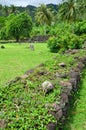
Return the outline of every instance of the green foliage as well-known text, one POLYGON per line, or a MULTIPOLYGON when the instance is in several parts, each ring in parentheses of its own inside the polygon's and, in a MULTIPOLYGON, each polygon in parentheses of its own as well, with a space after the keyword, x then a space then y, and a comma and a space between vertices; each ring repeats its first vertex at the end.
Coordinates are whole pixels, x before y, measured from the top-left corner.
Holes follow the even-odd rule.
POLYGON ((74 30, 75 34, 79 35, 86 34, 86 20, 84 20, 75 24, 75 29, 74 30))
POLYGON ((52 37, 50 37, 48 41, 48 46, 51 52, 57 52, 61 49, 61 45, 58 41, 58 38, 52 37))
POLYGON ((29 37, 30 35, 30 33, 32 29, 32 21, 30 17, 31 16, 29 16, 25 13, 20 13, 22 14, 18 14, 14 16, 15 15, 12 15, 8 17, 8 21, 6 21, 6 32, 7 36, 9 36, 10 38, 14 38, 18 41, 21 37, 25 38, 23 37, 29 37))
POLYGON ((71 33, 65 33, 64 35, 62 34, 59 35, 59 33, 57 37, 53 37, 49 38, 48 42, 48 46, 51 52, 58 52, 60 50, 74 49, 80 49, 82 46, 83 40, 76 35, 71 33))
POLYGON ((0 29, 5 26, 6 17, 2 16, 1 18, 0 16, 0 29))
POLYGON ((6 27, 3 27, 0 31, 0 38, 1 40, 8 39, 8 37, 6 33, 6 27))

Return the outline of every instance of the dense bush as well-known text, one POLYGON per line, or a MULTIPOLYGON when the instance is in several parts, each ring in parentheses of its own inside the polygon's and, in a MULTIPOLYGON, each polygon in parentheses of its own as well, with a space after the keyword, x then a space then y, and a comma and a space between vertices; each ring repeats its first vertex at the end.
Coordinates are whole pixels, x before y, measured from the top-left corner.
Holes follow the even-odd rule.
POLYGON ((82 46, 83 41, 81 37, 80 39, 77 35, 71 33, 67 33, 63 35, 63 34, 58 35, 57 37, 53 37, 49 38, 48 42, 47 40, 48 46, 51 52, 58 52, 60 50, 75 49, 80 49, 82 46))
POLYGON ((75 34, 79 35, 86 34, 86 20, 79 22, 75 24, 75 26, 74 30, 75 34))

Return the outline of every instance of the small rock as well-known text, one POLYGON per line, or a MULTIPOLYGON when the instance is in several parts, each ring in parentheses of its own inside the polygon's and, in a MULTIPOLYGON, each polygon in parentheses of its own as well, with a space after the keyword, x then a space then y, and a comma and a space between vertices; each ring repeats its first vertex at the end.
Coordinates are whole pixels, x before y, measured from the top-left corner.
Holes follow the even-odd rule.
POLYGON ((1 49, 5 49, 5 46, 1 45, 1 49))
POLYGON ((76 49, 75 49, 71 51, 71 54, 75 54, 79 51, 76 49))
POLYGON ((21 76, 21 79, 25 79, 29 77, 27 76, 29 75, 25 74, 21 76))
POLYGON ((60 106, 56 103, 54 103, 53 102, 52 107, 55 111, 59 111, 61 109, 60 106))
POLYGON ((42 88, 45 93, 47 93, 52 90, 54 89, 54 85, 50 82, 48 81, 46 81, 42 83, 42 88))
POLYGON ((60 109, 56 114, 57 118, 60 119, 61 118, 63 114, 62 109, 60 109))
POLYGON ((59 84, 64 87, 72 87, 71 83, 68 81, 60 81, 60 83, 59 84))
POLYGON ((47 129, 50 130, 56 130, 57 124, 57 123, 50 122, 47 126, 47 129))
POLYGON ((64 103, 68 103, 68 97, 66 93, 62 93, 61 96, 61 101, 62 99, 64 103))
POLYGON ((6 126, 6 121, 4 119, 0 119, 0 128, 5 128, 6 126))
POLYGON ((65 67, 66 67, 66 64, 63 62, 58 64, 60 65, 58 66, 65 67))
POLYGON ((71 80, 72 78, 76 80, 77 84, 80 80, 82 78, 80 77, 80 73, 78 72, 74 72, 76 71, 72 70, 69 72, 69 76, 71 80))
POLYGON ((33 69, 26 71, 25 74, 28 75, 34 72, 34 69, 33 69))

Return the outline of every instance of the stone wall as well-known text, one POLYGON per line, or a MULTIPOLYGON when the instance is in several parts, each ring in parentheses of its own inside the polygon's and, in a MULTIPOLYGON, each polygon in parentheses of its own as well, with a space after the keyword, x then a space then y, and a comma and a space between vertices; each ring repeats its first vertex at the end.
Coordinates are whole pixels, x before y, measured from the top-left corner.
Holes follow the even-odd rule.
MULTIPOLYGON (((70 107, 70 102, 71 102, 73 98, 73 94, 77 92, 79 87, 79 83, 81 79, 81 73, 83 70, 83 69, 86 65, 86 57, 78 58, 80 57, 74 57, 77 61, 78 64, 68 72, 69 79, 68 81, 64 81, 64 80, 59 81, 59 85, 62 86, 62 90, 60 94, 60 99, 59 104, 53 103, 52 106, 54 109, 54 111, 50 110, 49 113, 53 115, 54 115, 55 119, 56 117, 57 123, 53 123, 51 120, 51 123, 48 124, 47 127, 48 130, 56 130, 56 127, 59 127, 59 130, 61 130, 61 128, 59 124, 60 121, 61 125, 63 125, 65 121, 65 118, 63 118, 67 116, 67 112, 70 107)), ((15 79, 8 82, 9 86, 16 83, 18 80, 25 79, 27 78, 29 74, 33 73, 36 68, 43 66, 43 64, 38 65, 40 66, 35 67, 35 68, 28 71, 22 76, 20 77, 16 77, 15 79)), ((64 78, 63 76, 62 80, 64 78)))

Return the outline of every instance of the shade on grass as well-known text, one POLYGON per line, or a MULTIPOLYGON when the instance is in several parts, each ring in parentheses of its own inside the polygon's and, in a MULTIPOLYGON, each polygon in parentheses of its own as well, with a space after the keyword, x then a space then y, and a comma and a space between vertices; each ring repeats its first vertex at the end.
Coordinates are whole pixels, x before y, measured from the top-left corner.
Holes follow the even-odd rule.
POLYGON ((76 99, 73 107, 72 110, 70 110, 68 119, 65 127, 61 129, 66 130, 86 130, 86 70, 85 70, 81 85, 80 86, 79 92, 75 95, 75 97, 76 99))

